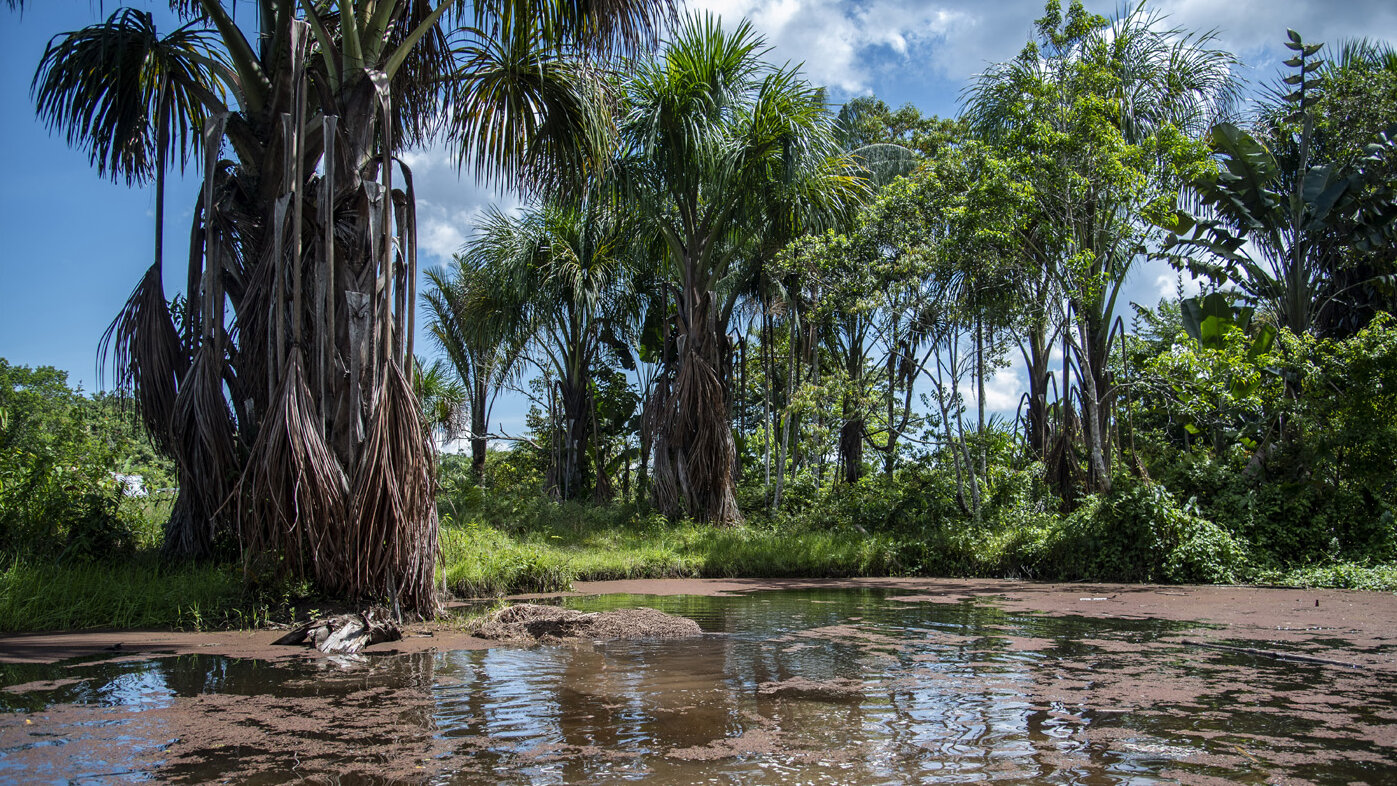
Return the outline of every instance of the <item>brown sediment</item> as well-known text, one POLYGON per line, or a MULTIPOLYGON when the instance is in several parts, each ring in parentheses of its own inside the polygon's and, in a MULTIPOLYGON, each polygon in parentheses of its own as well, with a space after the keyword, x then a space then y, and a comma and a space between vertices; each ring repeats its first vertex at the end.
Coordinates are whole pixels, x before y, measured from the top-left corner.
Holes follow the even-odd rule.
MULTIPOLYGON (((470 684, 479 659, 462 666, 448 657, 360 658, 341 670, 338 661, 291 651, 307 662, 271 695, 156 696, 138 711, 57 704, 0 723, 0 747, 34 766, 127 748, 133 738, 164 746, 137 759, 164 780, 288 773, 306 777, 495 783, 522 767, 558 764, 567 782, 587 781, 586 767, 603 760, 651 769, 653 782, 698 782, 697 773, 729 776, 765 765, 795 766, 849 783, 925 780, 919 761, 968 762, 1003 739, 960 699, 987 695, 1047 734, 1010 740, 1030 749, 1003 761, 974 762, 976 778, 1024 781, 1071 769, 1088 781, 1121 755, 1139 759, 1150 773, 1198 784, 1232 782, 1217 771, 1256 781, 1288 782, 1314 769, 1388 765, 1397 760, 1397 714, 1391 708, 1391 675, 1381 666, 1356 670, 1310 661, 1289 664, 1237 651, 1244 646, 1309 653, 1347 662, 1378 662, 1391 657, 1392 595, 1239 588, 1139 587, 893 579, 826 582, 639 582, 579 584, 579 590, 658 595, 656 583, 676 594, 713 594, 764 589, 885 588, 911 603, 986 601, 1010 613, 981 614, 967 633, 889 626, 880 615, 837 617, 765 639, 771 650, 745 667, 739 637, 712 637, 692 646, 661 647, 663 669, 646 670, 649 646, 571 646, 517 654, 565 662, 554 691, 536 694, 563 732, 520 737, 511 725, 490 726, 486 704, 434 697, 434 690, 470 684), (1172 620, 1180 626, 1044 624, 1039 614, 1172 620), (1321 626, 1284 624, 1286 610, 1312 608, 1315 600, 1336 611, 1321 626), (821 665, 821 642, 831 642, 862 670, 855 673, 821 665), (618 718, 633 725, 641 715, 648 725, 639 745, 615 731, 618 718), (874 761, 903 769, 835 773, 840 762, 874 761), (1265 716, 1247 726, 1230 726, 1237 704, 1265 716), (1184 637, 1212 637, 1231 649, 1185 646, 1184 637), (58 733, 73 735, 68 748, 44 747, 58 733), (885 723, 886 739, 856 732, 885 723), (1122 603, 1147 610, 1138 614, 1109 613, 1122 603), (982 736, 958 742, 958 736, 975 728, 982 736)), ((549 606, 510 611, 488 618, 499 624, 542 622, 544 634, 511 642, 546 641, 603 617, 549 606)), ((428 649, 499 646, 442 625, 408 627, 406 643, 428 649)), ((262 634, 185 634, 195 639, 230 635, 233 644, 275 639, 279 631, 262 634)), ((62 688, 63 680, 18 686, 27 692, 62 688)), ((210 645, 186 651, 223 655, 210 645)))
POLYGON ((614 611, 586 613, 561 607, 530 604, 517 604, 509 606, 473 622, 470 628, 474 635, 495 641, 553 643, 569 640, 596 640, 662 638, 682 638, 703 635, 697 622, 649 608, 618 609, 614 611))
POLYGON ((802 677, 794 677, 783 680, 760 683, 757 691, 758 695, 794 698, 804 698, 827 701, 860 701, 864 695, 864 686, 862 681, 843 677, 833 677, 817 681, 802 677))
POLYGON ((1232 639, 1273 642, 1295 649, 1296 654, 1325 657, 1342 641, 1346 661, 1363 668, 1397 672, 1397 593, 1340 590, 1198 585, 1156 585, 1057 583, 986 579, 858 578, 854 579, 665 579, 575 582, 573 595, 623 593, 645 595, 726 595, 768 590, 864 589, 892 590, 894 601, 938 603, 985 602, 1007 611, 1054 615, 1202 623, 1198 628, 1180 630, 1180 636, 1225 644, 1232 639))
MULTIPOLYGON (((936 603, 989 602, 1007 611, 1100 618, 1149 619, 1202 623, 1215 628, 1186 630, 1188 636, 1224 643, 1233 639, 1273 642, 1296 648, 1297 653, 1325 656, 1334 649, 1330 640, 1343 641, 1346 659, 1366 668, 1397 672, 1397 593, 1223 586, 1182 586, 1056 583, 982 579, 858 578, 854 579, 653 579, 575 582, 573 592, 514 596, 515 600, 602 594, 719 596, 770 590, 870 589, 893 591, 895 601, 936 603)), ((65 632, 0 635, 0 662, 52 662, 80 656, 107 655, 124 659, 189 654, 209 654, 269 660, 304 655, 270 644, 284 631, 229 631, 207 632, 86 630, 65 632)), ((467 633, 448 621, 405 626, 403 640, 369 648, 370 653, 406 653, 433 650, 481 649, 500 645, 467 633)))
POLYGON ((246 775, 303 772, 386 779, 395 782, 420 782, 437 773, 447 748, 432 724, 433 695, 419 683, 405 682, 397 672, 360 668, 341 673, 326 672, 320 686, 332 689, 337 682, 351 682, 357 690, 336 695, 289 695, 214 693, 169 698, 156 705, 112 707, 58 704, 25 715, 23 723, 0 724, 0 750, 6 750, 7 765, 20 766, 37 777, 68 761, 112 761, 147 773, 159 771, 161 781, 203 782, 233 769, 246 775), (392 753, 381 750, 384 739, 393 741, 392 753), (60 748, 35 742, 61 741, 60 748))
POLYGON ((690 761, 708 761, 745 755, 770 754, 787 751, 787 746, 780 732, 761 727, 745 731, 739 735, 715 740, 705 745, 673 749, 666 754, 672 758, 690 761))
MULTIPOLYGON (((0 637, 0 663, 52 663, 77 657, 108 656, 114 661, 194 654, 214 655, 260 660, 273 660, 323 656, 314 650, 274 645, 275 641, 287 633, 284 629, 242 631, 84 630, 80 631, 9 634, 0 637)), ((448 623, 418 623, 404 626, 402 640, 373 646, 365 651, 374 654, 403 654, 433 650, 465 650, 482 649, 497 645, 471 635, 448 623)))

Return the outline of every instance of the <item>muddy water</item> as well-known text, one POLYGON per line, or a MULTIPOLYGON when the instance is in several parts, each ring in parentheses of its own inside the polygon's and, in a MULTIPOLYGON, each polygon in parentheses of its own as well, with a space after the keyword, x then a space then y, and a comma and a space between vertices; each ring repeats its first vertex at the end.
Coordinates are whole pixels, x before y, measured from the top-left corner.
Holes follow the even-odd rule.
POLYGON ((268 662, 209 656, 51 666, 0 667, 0 782, 86 780, 278 783, 289 781, 479 783, 962 783, 1397 783, 1397 689, 1391 675, 1312 663, 1297 663, 1181 644, 1179 623, 1010 614, 984 603, 938 604, 895 601, 882 591, 839 590, 718 597, 596 596, 565 601, 586 611, 645 605, 692 617, 709 633, 704 638, 268 662))

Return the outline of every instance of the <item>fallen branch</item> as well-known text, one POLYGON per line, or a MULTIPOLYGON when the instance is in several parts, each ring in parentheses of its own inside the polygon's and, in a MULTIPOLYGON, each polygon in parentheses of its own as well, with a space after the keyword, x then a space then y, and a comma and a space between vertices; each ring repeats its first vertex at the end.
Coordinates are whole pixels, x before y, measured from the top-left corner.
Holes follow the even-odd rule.
POLYGON ((1318 657, 1272 650, 1218 644, 1193 640, 1185 639, 1180 642, 1185 645, 1211 649, 1279 660, 1333 666, 1362 670, 1366 667, 1358 664, 1318 657))

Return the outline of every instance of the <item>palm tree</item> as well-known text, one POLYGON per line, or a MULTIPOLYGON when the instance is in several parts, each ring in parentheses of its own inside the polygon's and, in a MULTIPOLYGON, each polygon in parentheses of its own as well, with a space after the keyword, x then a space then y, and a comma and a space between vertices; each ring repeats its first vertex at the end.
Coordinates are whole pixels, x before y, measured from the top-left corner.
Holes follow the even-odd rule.
POLYGON ((39 117, 52 129, 64 133, 69 144, 86 150, 99 175, 133 184, 156 182, 154 261, 129 298, 126 308, 102 338, 103 354, 115 339, 117 388, 134 388, 141 397, 138 408, 161 448, 169 450, 166 430, 157 418, 171 409, 178 382, 189 364, 172 323, 163 283, 163 243, 166 176, 172 154, 182 167, 198 153, 206 103, 221 101, 224 90, 217 74, 226 67, 214 56, 207 56, 210 35, 190 23, 160 37, 150 13, 124 8, 113 13, 105 22, 52 41, 46 48, 33 84, 39 117), (92 74, 109 74, 109 86, 92 85, 92 74), (126 340, 137 331, 153 339, 132 345, 126 340))
MULTIPOLYGON (((140 289, 112 332, 119 375, 137 387, 145 421, 176 455, 183 491, 169 530, 176 551, 208 555, 220 534, 234 531, 248 559, 271 553, 293 574, 313 578, 324 590, 353 598, 387 597, 419 613, 435 608, 436 523, 431 447, 411 387, 417 275, 414 196, 411 173, 396 154, 444 129, 465 162, 528 189, 562 188, 569 179, 550 176, 586 160, 602 113, 593 107, 600 95, 573 56, 588 51, 612 52, 651 38, 672 9, 668 0, 524 4, 492 0, 473 4, 352 0, 330 5, 257 2, 257 37, 248 37, 221 0, 195 0, 185 47, 172 53, 188 72, 211 76, 223 89, 193 91, 185 115, 174 92, 164 116, 138 100, 162 92, 160 69, 88 69, 90 30, 58 38, 36 76, 40 110, 75 142, 102 151, 107 131, 84 107, 113 108, 137 130, 111 138, 111 150, 131 150, 133 140, 168 139, 203 132, 204 185, 195 219, 182 353, 188 370, 169 365, 175 395, 154 395, 155 376, 137 364, 168 343, 174 324, 157 309, 140 307, 157 296, 140 289), (159 118, 170 119, 171 136, 160 136, 159 118)), ((142 34, 140 15, 118 13, 100 33, 113 41, 142 34)))
MULTIPOLYGON (((1051 2, 1038 25, 1041 47, 1030 43, 1016 60, 990 67, 969 91, 967 111, 973 129, 1005 152, 1030 177, 1036 206, 1027 256, 1048 269, 1053 291, 1061 295, 1057 317, 1068 363, 1064 369, 1062 399, 1080 402, 1081 451, 1086 455, 1085 491, 1109 491, 1111 484, 1114 400, 1120 388, 1110 372, 1108 358, 1123 328, 1115 309, 1132 266, 1152 239, 1140 216, 1176 192, 1193 151, 1188 140, 1201 134, 1229 106, 1236 89, 1231 75, 1234 57, 1211 46, 1213 37, 1164 28, 1142 5, 1114 21, 1086 13, 1079 0, 1073 0, 1064 19, 1059 3, 1051 2)), ((1031 380, 1034 394, 1046 392, 1047 378, 1031 380)), ((1045 321, 1037 321, 1033 344, 1042 344, 1045 321)), ((1034 373, 1047 374, 1046 363, 1032 363, 1034 373)), ((1073 430, 1064 423, 1059 441, 1073 430)))
POLYGON ((639 62, 627 87, 628 108, 622 123, 625 155, 620 165, 621 178, 644 212, 648 226, 665 240, 667 273, 674 301, 673 364, 650 410, 657 424, 655 494, 663 510, 674 516, 683 511, 697 519, 731 523, 741 520, 734 494, 735 445, 728 421, 729 402, 724 370, 727 324, 742 289, 735 279, 749 233, 758 226, 775 231, 811 228, 844 216, 867 191, 853 160, 838 151, 821 92, 801 80, 796 69, 770 67, 761 58, 766 46, 745 21, 729 33, 712 16, 690 17, 680 23, 660 58, 639 62))
POLYGON ((414 358, 413 391, 422 413, 424 423, 435 441, 444 444, 455 440, 467 427, 468 404, 469 400, 466 387, 447 365, 439 358, 426 366, 420 356, 414 358))
POLYGON ((548 201, 512 216, 493 209, 457 260, 458 280, 476 282, 479 286, 448 322, 434 322, 433 331, 456 332, 462 324, 485 321, 499 326, 505 336, 514 336, 557 387, 559 445, 549 464, 549 485, 564 499, 579 498, 600 481, 594 448, 595 418, 592 372, 608 342, 625 323, 634 305, 632 281, 637 263, 634 216, 612 200, 594 181, 575 199, 548 201))
POLYGON ((510 332, 505 321, 491 318, 489 300, 492 284, 489 272, 469 268, 458 255, 449 269, 426 271, 429 287, 422 300, 428 309, 429 330, 438 347, 445 353, 457 377, 464 386, 469 416, 467 435, 471 443, 473 473, 477 482, 483 481, 486 458, 488 425, 496 397, 517 374, 523 344, 520 335, 510 332))

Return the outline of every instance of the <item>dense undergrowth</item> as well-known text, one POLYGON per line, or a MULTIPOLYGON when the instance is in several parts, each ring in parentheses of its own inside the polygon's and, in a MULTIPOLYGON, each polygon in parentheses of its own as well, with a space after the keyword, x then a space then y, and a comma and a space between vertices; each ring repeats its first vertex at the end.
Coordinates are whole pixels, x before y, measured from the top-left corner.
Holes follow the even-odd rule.
MULTIPOLYGON (((603 505, 551 500, 539 464, 523 451, 490 453, 483 484, 478 484, 465 456, 444 456, 440 464, 441 582, 454 595, 470 597, 565 589, 576 580, 658 577, 801 577, 922 576, 1177 583, 1236 583, 1397 591, 1397 330, 1386 317, 1348 341, 1284 337, 1271 352, 1254 353, 1239 332, 1210 348, 1176 346, 1142 364, 1152 385, 1136 391, 1110 491, 1063 501, 1009 433, 991 432, 975 444, 985 452, 977 506, 970 506, 945 450, 910 456, 890 474, 870 470, 856 483, 837 482, 828 468, 811 462, 787 481, 780 504, 771 501, 757 455, 746 454, 738 492, 745 523, 729 527, 667 520, 630 495, 603 505)), ((239 562, 235 543, 224 561, 207 564, 169 563, 159 555, 163 521, 169 514, 169 497, 124 497, 111 477, 114 460, 138 443, 110 408, 93 408, 58 377, 0 365, 12 381, 0 417, 0 632, 105 627, 247 627, 328 602, 279 578, 275 561, 239 562)), ((162 468, 147 450, 145 471, 159 478, 162 468)))
POLYGON ((878 477, 851 488, 836 488, 775 517, 754 512, 742 526, 720 528, 688 522, 672 524, 631 504, 605 507, 501 496, 458 506, 442 523, 443 580, 450 592, 468 597, 567 589, 572 581, 634 578, 918 576, 1179 583, 1240 583, 1397 591, 1397 570, 1389 545, 1368 555, 1322 552, 1309 562, 1288 564, 1200 514, 1196 504, 1178 505, 1158 484, 1130 483, 1108 497, 1095 498, 1066 516, 1011 494, 979 524, 955 519, 938 521, 920 509, 925 489, 878 477))

